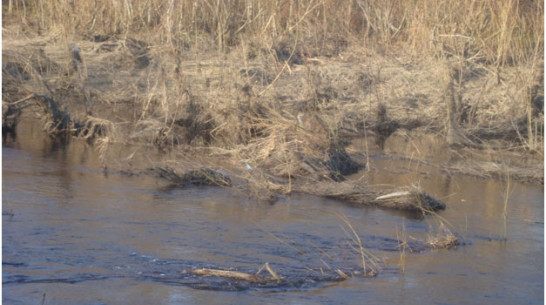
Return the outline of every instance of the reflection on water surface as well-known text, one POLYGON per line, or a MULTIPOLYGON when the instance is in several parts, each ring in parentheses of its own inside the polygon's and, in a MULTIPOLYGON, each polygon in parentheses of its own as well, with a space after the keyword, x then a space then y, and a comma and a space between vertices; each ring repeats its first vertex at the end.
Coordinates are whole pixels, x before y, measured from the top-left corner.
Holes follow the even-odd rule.
POLYGON ((67 145, 45 141, 40 143, 18 142, 3 146, 3 301, 7 304, 40 304, 45 293, 45 304, 318 304, 361 304, 364 300, 371 304, 543 304, 543 192, 542 187, 513 183, 507 208, 506 241, 502 241, 505 184, 499 181, 447 175, 427 170, 426 176, 406 162, 377 158, 371 160, 378 170, 359 178, 378 187, 386 185, 405 185, 418 181, 427 192, 446 201, 448 209, 440 213, 464 241, 464 245, 453 249, 406 254, 404 274, 399 267, 400 255, 397 246, 397 234, 404 225, 409 239, 426 237, 428 226, 426 221, 400 213, 362 207, 310 196, 295 195, 271 205, 251 201, 219 188, 167 188, 163 181, 147 177, 129 177, 110 173, 106 176, 99 168, 95 149, 81 143, 67 145), (351 247, 350 237, 342 230, 343 223, 336 213, 346 215, 370 251, 386 263, 376 278, 354 278, 341 282, 316 282, 313 277, 320 269, 354 270, 359 268, 359 257, 351 247), (258 287, 219 279, 185 276, 180 272, 197 268, 231 268, 252 273, 267 262, 278 273, 291 281, 280 287, 258 287), (217 287, 218 291, 195 289, 217 287))

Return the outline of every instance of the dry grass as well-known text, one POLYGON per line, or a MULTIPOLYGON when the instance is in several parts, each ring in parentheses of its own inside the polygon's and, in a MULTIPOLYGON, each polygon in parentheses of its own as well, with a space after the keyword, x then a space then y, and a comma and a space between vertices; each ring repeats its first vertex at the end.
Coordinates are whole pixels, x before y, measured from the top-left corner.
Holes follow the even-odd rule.
POLYGON ((432 211, 428 210, 423 210, 423 215, 427 214, 431 216, 426 218, 426 220, 429 226, 429 234, 425 242, 426 247, 432 249, 448 249, 459 245, 459 238, 454 234, 450 228, 454 227, 444 218, 438 214, 432 211))
MULTIPOLYGON (((305 41, 314 48, 326 49, 329 41, 347 37, 369 47, 384 49, 400 46, 417 53, 425 51, 448 56, 463 56, 469 59, 485 60, 496 65, 512 64, 531 61, 536 52, 541 52, 543 32, 543 3, 539 1, 488 1, 465 0, 461 2, 454 2, 415 0, 403 2, 391 1, 360 1, 309 0, 303 1, 283 0, 274 2, 262 0, 228 1, 197 0, 173 1, 79 1, 75 3, 60 1, 39 1, 11 0, 3 10, 4 20, 19 19, 26 25, 21 34, 37 31, 47 32, 59 28, 66 37, 76 36, 93 37, 100 35, 125 37, 139 35, 153 38, 154 43, 171 47, 198 44, 200 40, 210 39, 214 42, 209 46, 224 51, 235 45, 251 42, 260 46, 282 44, 297 46, 298 42, 305 41)), ((280 52, 277 56, 281 58, 285 55, 280 52)))
MULTIPOLYGON (((380 133, 390 126, 412 127, 425 112, 428 119, 445 121, 444 112, 449 114, 448 138, 459 142, 467 134, 480 137, 492 128, 520 131, 521 141, 532 150, 541 149, 543 122, 536 113, 536 102, 542 95, 543 28, 541 3, 481 1, 470 0, 455 4, 417 0, 401 3, 378 1, 278 1, 185 1, 81 1, 73 4, 57 1, 30 2, 14 0, 4 11, 3 32, 8 41, 28 37, 36 41, 36 52, 8 62, 20 62, 23 70, 38 66, 40 73, 30 73, 45 78, 60 70, 76 70, 79 79, 64 77, 53 82, 35 81, 32 88, 57 85, 74 88, 74 94, 109 104, 125 101, 135 103, 133 111, 140 121, 147 122, 153 119, 163 124, 156 136, 164 145, 189 142, 208 144, 213 136, 216 141, 243 142, 253 136, 251 127, 223 124, 225 120, 241 120, 241 115, 228 115, 242 104, 275 99, 285 90, 298 90, 301 95, 293 98, 339 103, 340 97, 362 103, 329 109, 323 121, 354 130, 356 126, 377 125, 380 133), (374 60, 353 68, 349 75, 338 67, 322 67, 316 56, 331 57, 342 55, 357 56, 375 55, 374 60), (406 55, 419 55, 423 65, 417 69, 392 70, 396 66, 377 58, 377 52, 393 52, 406 55), (385 116, 397 124, 383 126, 375 116, 376 106, 384 105, 385 116), (58 46, 76 41, 69 50, 72 60, 62 62, 58 46), (295 71, 294 64, 319 65, 306 71, 295 71), (468 103, 476 95, 487 103, 468 103), (81 69, 74 68, 76 52, 82 65, 81 69), (476 75, 484 78, 480 83, 468 83, 476 75), (447 109, 440 103, 446 99, 452 101, 447 109), (415 111, 405 104, 420 103, 415 111), (186 136, 177 135, 179 128, 186 129, 186 136), (303 79, 303 84, 291 83, 297 78, 303 79), (347 92, 348 86, 361 91, 347 92), (218 59, 222 53, 229 62, 218 59), (98 83, 101 78, 111 83, 98 83)), ((242 123, 265 123, 247 117, 242 123)))
POLYGON ((512 194, 513 188, 511 184, 511 178, 509 173, 506 173, 505 186, 505 188, 503 196, 503 210, 501 218, 502 220, 502 227, 500 235, 501 240, 506 240, 507 236, 507 227, 508 209, 508 205, 510 198, 512 194))
POLYGON ((432 249, 448 249, 459 245, 459 239, 445 226, 443 222, 442 222, 435 233, 431 233, 425 244, 432 249))
MULTIPOLYGON (((303 190, 305 181, 332 183, 361 168, 344 150, 346 139, 372 134, 387 137, 398 128, 412 129, 421 126, 440 133, 447 126, 446 137, 463 144, 474 143, 492 136, 509 135, 508 140, 516 139, 530 151, 542 153, 543 123, 539 102, 543 92, 542 80, 543 43, 542 2, 508 2, 464 0, 461 4, 416 0, 406 2, 384 1, 281 0, 207 1, 81 1, 73 2, 12 0, 3 11, 3 99, 12 103, 31 95, 40 96, 65 117, 47 115, 46 128, 52 133, 67 130, 91 141, 98 141, 101 157, 107 155, 109 145, 116 143, 138 143, 157 147, 164 151, 191 148, 193 153, 215 157, 229 164, 229 174, 246 182, 240 189, 256 197, 271 201, 279 193, 288 194, 295 190, 303 190)), ((373 200, 377 194, 349 185, 349 191, 361 201, 373 200)), ((4 115, 11 118, 24 107, 16 107, 4 115)))
POLYGON ((397 225, 396 230, 397 239, 399 243, 400 254, 399 261, 399 266, 403 274, 404 272, 405 274, 406 260, 406 251, 411 251, 411 248, 407 240, 407 234, 405 224, 403 221, 402 225, 402 229, 400 232, 397 225))
POLYGON ((347 216, 343 214, 336 214, 343 222, 344 226, 341 227, 347 237, 351 239, 351 248, 360 256, 363 275, 368 276, 376 276, 381 267, 381 260, 368 250, 364 246, 360 237, 351 223, 347 216))

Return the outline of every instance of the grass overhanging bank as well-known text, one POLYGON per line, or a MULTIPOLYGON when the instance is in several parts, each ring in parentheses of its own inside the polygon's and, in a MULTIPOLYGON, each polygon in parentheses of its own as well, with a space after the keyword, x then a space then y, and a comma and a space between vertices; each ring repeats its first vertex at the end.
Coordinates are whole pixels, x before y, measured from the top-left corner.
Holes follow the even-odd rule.
MULTIPOLYGON (((53 136, 77 137, 96 144, 104 167, 135 173, 144 168, 177 184, 213 184, 234 189, 261 200, 275 201, 278 195, 303 192, 354 202, 412 210, 436 210, 446 207, 421 191, 407 190, 381 193, 346 177, 366 168, 367 162, 357 162, 346 147, 355 138, 374 138, 383 143, 401 132, 437 135, 451 149, 475 152, 506 152, 525 156, 536 171, 530 173, 512 168, 492 166, 491 176, 502 177, 505 172, 518 173, 522 180, 544 180, 540 168, 543 164, 543 2, 526 1, 466 1, 449 3, 441 1, 261 1, 116 1, 13 1, 3 4, 3 137, 15 132, 18 120, 41 119, 45 131, 53 136), (177 156, 176 160, 150 164, 122 164, 109 158, 109 145, 130 144, 153 146, 177 156)), ((483 172, 477 164, 467 168, 459 163, 444 168, 457 172, 483 172)), ((127 161, 140 152, 127 153, 127 161)))

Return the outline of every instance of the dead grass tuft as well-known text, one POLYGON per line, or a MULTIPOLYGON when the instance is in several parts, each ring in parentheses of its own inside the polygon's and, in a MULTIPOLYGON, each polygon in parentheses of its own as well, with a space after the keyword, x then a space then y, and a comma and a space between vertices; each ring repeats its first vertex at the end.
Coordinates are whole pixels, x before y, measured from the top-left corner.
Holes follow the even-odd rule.
POLYGON ((438 228, 437 227, 437 232, 433 232, 427 239, 425 244, 429 247, 433 249, 448 249, 459 245, 459 240, 446 226, 444 222, 441 222, 438 228))

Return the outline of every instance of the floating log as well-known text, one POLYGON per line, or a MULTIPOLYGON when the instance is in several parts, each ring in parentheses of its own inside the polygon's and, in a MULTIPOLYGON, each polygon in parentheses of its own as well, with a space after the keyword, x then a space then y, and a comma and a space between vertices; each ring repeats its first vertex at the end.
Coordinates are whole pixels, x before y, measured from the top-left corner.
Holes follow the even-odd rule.
POLYGON ((204 276, 209 276, 220 277, 238 280, 241 280, 253 283, 263 283, 268 282, 268 279, 258 276, 247 273, 235 271, 215 269, 202 268, 194 270, 188 272, 195 275, 204 276))
POLYGON ((278 282, 283 279, 271 268, 267 262, 254 274, 252 274, 236 271, 227 270, 204 268, 198 269, 187 272, 188 271, 183 271, 183 273, 190 273, 195 275, 204 276, 210 276, 226 278, 245 281, 252 283, 266 283, 274 281, 278 282), (258 275, 265 270, 271 275, 271 278, 267 278, 258 275))

